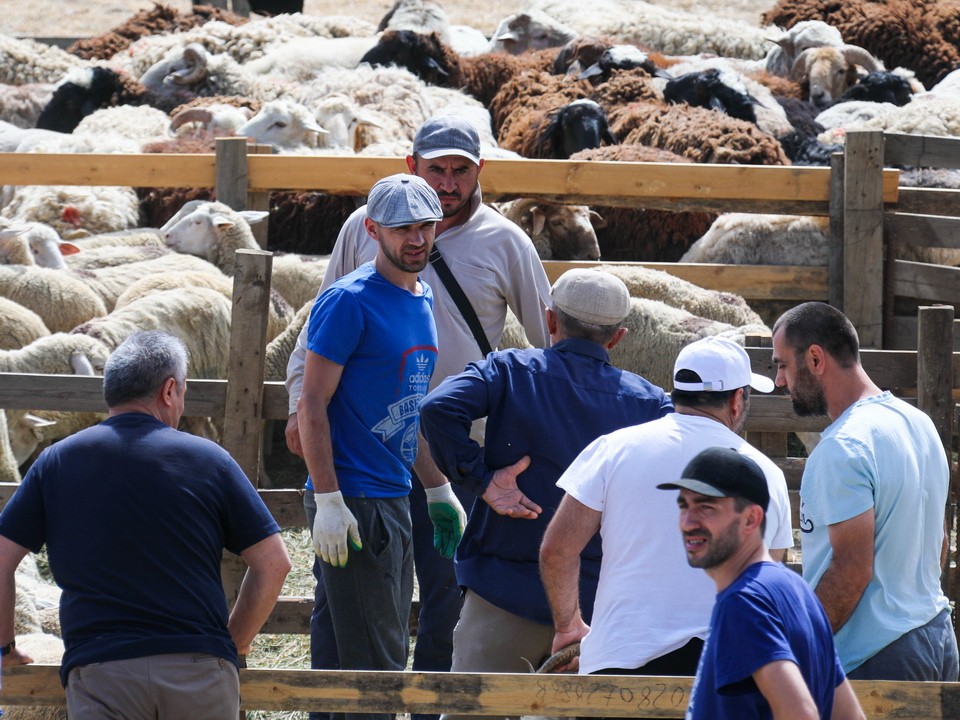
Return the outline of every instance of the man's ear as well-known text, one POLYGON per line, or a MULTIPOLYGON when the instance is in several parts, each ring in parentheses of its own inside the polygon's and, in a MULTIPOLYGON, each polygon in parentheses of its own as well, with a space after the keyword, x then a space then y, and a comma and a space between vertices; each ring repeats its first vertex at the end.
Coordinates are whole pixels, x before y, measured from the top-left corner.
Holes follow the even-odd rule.
POLYGON ((818 376, 824 372, 826 365, 827 354, 821 345, 811 344, 808 348, 805 354, 805 358, 807 366, 811 373, 818 376))
POLYGON ((743 527, 752 529, 755 528, 759 531, 765 514, 761 506, 756 504, 749 504, 744 510, 745 526, 743 527))
POLYGON ((177 387, 177 382, 175 378, 170 377, 162 385, 160 393, 160 401, 166 406, 173 406, 173 400, 177 387))

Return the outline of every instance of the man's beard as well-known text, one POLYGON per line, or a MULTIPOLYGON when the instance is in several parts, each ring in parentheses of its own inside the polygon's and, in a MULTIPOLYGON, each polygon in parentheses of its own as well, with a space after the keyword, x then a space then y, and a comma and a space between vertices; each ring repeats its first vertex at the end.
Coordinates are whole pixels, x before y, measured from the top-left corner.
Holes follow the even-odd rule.
POLYGON ((798 367, 794 387, 789 390, 794 410, 797 415, 802 417, 821 416, 827 415, 827 404, 822 388, 805 364, 803 367, 798 367))

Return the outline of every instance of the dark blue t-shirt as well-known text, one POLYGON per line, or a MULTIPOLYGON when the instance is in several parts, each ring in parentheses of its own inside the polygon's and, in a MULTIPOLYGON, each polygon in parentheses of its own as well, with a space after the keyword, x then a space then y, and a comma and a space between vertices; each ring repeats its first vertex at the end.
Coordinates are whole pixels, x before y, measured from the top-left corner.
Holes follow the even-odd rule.
POLYGON ((834 647, 832 631, 824 610, 813 592, 800 576, 778 563, 762 562, 751 565, 728 587, 718 594, 712 615, 708 639, 703 650, 686 717, 691 720, 744 720, 772 718, 771 709, 752 678, 753 673, 771 662, 790 661, 798 666, 823 720, 831 718, 835 690, 845 678, 834 647))
POLYGON ((250 482, 228 453, 213 442, 172 429, 147 414, 126 413, 108 419, 47 448, 34 463, 0 516, 0 535, 36 553, 46 543, 52 574, 62 590, 60 615, 65 651, 60 669, 63 683, 72 668, 92 663, 171 653, 207 653, 238 662, 236 648, 227 629, 228 610, 220 573, 223 548, 237 554, 280 530, 250 482))

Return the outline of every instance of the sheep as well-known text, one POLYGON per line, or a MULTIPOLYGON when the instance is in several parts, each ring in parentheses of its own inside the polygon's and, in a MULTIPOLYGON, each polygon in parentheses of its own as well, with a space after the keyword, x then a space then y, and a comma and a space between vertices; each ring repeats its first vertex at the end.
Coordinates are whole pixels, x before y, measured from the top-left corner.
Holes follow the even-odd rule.
POLYGON ((289 99, 281 99, 265 103, 257 114, 237 129, 237 135, 244 136, 257 143, 268 144, 278 150, 301 150, 305 147, 318 147, 321 143, 320 136, 329 134, 327 130, 320 126, 311 112, 304 106, 289 99))
POLYGON ((68 133, 73 131, 82 118, 98 108, 106 106, 123 88, 116 73, 100 66, 73 71, 59 84, 39 116, 35 127, 68 133))
MULTIPOLYGON (((666 388, 672 385, 673 362, 680 349, 694 340, 711 335, 718 335, 743 344, 748 335, 770 335, 770 329, 761 322, 739 325, 733 325, 703 317, 654 299, 632 297, 630 311, 623 324, 629 331, 622 341, 610 353, 610 360, 613 365, 639 374, 656 384, 666 388)), ((515 316, 508 314, 500 347, 530 347, 515 316)))
POLYGON ((308 320, 314 304, 309 300, 298 310, 286 328, 266 345, 265 354, 264 381, 285 381, 289 359, 296 345, 299 334, 308 320))
POLYGON ((182 14, 172 7, 156 3, 150 8, 142 9, 118 26, 99 36, 80 39, 71 44, 67 49, 70 54, 89 60, 106 60, 127 49, 133 42, 142 37, 184 31, 204 24, 213 19, 233 25, 241 25, 247 22, 247 18, 216 7, 193 5, 190 13, 182 14))
POLYGON ((136 192, 130 187, 38 186, 24 186, 16 189, 12 194, 12 198, 0 212, 0 216, 15 222, 38 222, 52 226, 61 236, 81 227, 90 233, 99 233, 123 230, 139 226, 139 206, 136 192))
POLYGON ((820 20, 806 20, 797 23, 788 29, 779 31, 769 36, 769 40, 775 44, 767 53, 764 59, 764 66, 768 72, 786 78, 791 72, 797 57, 808 48, 826 46, 840 47, 844 44, 843 37, 838 29, 820 20))
POLYGON ((637 143, 671 151, 697 162, 751 164, 786 165, 789 161, 778 141, 760 130, 753 124, 706 109, 683 106, 664 106, 658 103, 640 101, 609 113, 612 131, 624 144, 637 143))
POLYGON ((727 213, 719 216, 710 228, 679 260, 684 263, 708 263, 754 265, 827 265, 829 258, 829 218, 821 217, 734 213, 727 213))
POLYGON ((294 82, 310 81, 315 74, 330 66, 353 68, 359 64, 364 56, 377 42, 378 36, 362 36, 360 37, 328 38, 296 38, 279 46, 272 48, 260 58, 250 61, 243 66, 244 70, 258 76, 268 76, 272 79, 294 82))
POLYGON ((887 0, 883 2, 856 0, 837 2, 830 0, 780 0, 763 15, 763 22, 789 28, 803 20, 822 20, 838 29, 846 41, 862 47, 891 67, 902 66, 914 71, 918 80, 926 87, 930 87, 960 64, 960 40, 956 28, 956 18, 959 6, 956 0, 940 0, 936 2, 915 2, 911 0, 887 0))
POLYGON ((525 198, 495 205, 498 211, 521 228, 531 238, 540 258, 546 260, 600 260, 600 251, 595 228, 604 226, 603 218, 585 206, 566 205, 525 198))
MULTIPOLYGON (((165 233, 165 239, 169 246, 178 252, 192 254, 204 258, 218 267, 227 275, 232 275, 235 267, 235 252, 239 249, 259 249, 250 229, 250 223, 260 222, 268 213, 256 211, 234 211, 222 203, 212 202, 197 206, 192 212, 184 216, 165 233)), ((325 270, 327 258, 291 255, 282 255, 274 258, 272 272, 274 288, 296 309, 314 297, 325 270)))
POLYGON ((78 248, 70 243, 64 243, 54 229, 41 223, 22 223, 14 225, 0 226, 0 263, 5 264, 37 265, 45 267, 66 267, 63 255, 77 252, 78 248))
POLYGON ((229 364, 230 330, 232 303, 218 291, 201 287, 187 287, 176 289, 159 291, 140 298, 104 317, 95 318, 73 329, 73 335, 90 338, 102 343, 112 350, 133 332, 150 329, 164 330, 180 337, 189 348, 191 357, 189 377, 204 379, 226 378, 229 364))
MULTIPOLYGON (((220 137, 238 135, 237 131, 253 117, 255 111, 248 107, 240 107, 222 102, 200 103, 180 105, 170 115, 170 132, 178 137, 187 137, 209 139, 220 137)), ((207 98, 197 100, 208 100, 207 98)))
POLYGON ((450 21, 448 15, 439 4, 430 0, 397 0, 381 20, 377 28, 378 33, 389 30, 410 30, 424 34, 437 33, 446 42, 450 41, 449 33, 450 21))
POLYGON ((552 49, 528 53, 522 56, 516 56, 503 53, 486 54, 475 57, 460 57, 434 34, 425 35, 409 31, 388 31, 383 34, 376 45, 360 61, 375 66, 389 66, 394 65, 405 68, 430 84, 461 89, 487 106, 505 82, 526 69, 549 71, 557 51, 552 49))
POLYGON ((863 67, 867 72, 884 71, 883 64, 861 47, 852 45, 845 45, 841 47, 818 47, 805 49, 795 60, 790 77, 800 82, 805 94, 811 103, 821 108, 825 108, 840 98, 859 79, 858 66, 863 67))
POLYGON ((731 20, 677 11, 637 0, 595 0, 590 4, 589 12, 584 12, 583 6, 570 0, 534 0, 528 4, 528 9, 539 10, 567 25, 582 35, 607 38, 619 42, 632 44, 672 55, 694 55, 698 53, 712 53, 720 56, 753 59, 762 59, 768 51, 770 29, 753 27, 731 20))
POLYGON ((53 95, 55 87, 54 83, 31 83, 22 85, 0 85, 0 121, 4 121, 22 128, 32 128, 37 126, 38 117, 53 95))
POLYGON ((573 40, 579 34, 574 29, 558 21, 546 13, 535 9, 531 9, 510 15, 501 20, 491 37, 489 51, 494 52, 499 51, 519 55, 531 50, 540 50, 561 46, 573 40))
MULTIPOLYGON (((603 226, 597 226, 597 236, 602 258, 610 260, 657 261, 677 261, 690 245, 705 232, 716 217, 715 213, 696 211, 671 211, 654 209, 595 206, 591 208, 603 218, 603 226)), ((688 163, 692 161, 674 153, 642 145, 632 144, 607 146, 577 153, 569 159, 580 161, 672 162, 688 163)))
POLYGON ((227 54, 211 55, 201 43, 190 43, 183 47, 175 47, 143 74, 139 80, 146 89, 161 97, 175 95, 175 91, 186 91, 194 96, 238 95, 265 101, 279 97, 292 88, 274 78, 258 75, 247 70, 227 54))
POLYGON ((17 349, 29 344, 39 338, 51 334, 42 319, 37 313, 18 303, 5 297, 0 296, 0 317, 2 321, 0 325, 0 350, 17 349))
POLYGON ((90 319, 108 314, 104 300, 82 280, 72 275, 55 269, 26 266, 0 266, 0 295, 21 304, 36 313, 51 332, 65 332, 90 319))
MULTIPOLYGON (((134 262, 126 262, 119 265, 94 268, 80 268, 70 271, 71 275, 84 281, 87 286, 101 297, 108 312, 113 310, 120 295, 133 283, 141 278, 154 274, 181 271, 207 272, 216 275, 221 274, 217 267, 200 258, 180 255, 176 253, 166 253, 155 257, 134 262)), ((144 248, 152 252, 155 248, 144 248)))
POLYGON ((165 255, 169 255, 171 251, 166 247, 158 247, 154 245, 141 245, 129 246, 122 245, 118 246, 104 246, 97 248, 82 249, 78 252, 65 257, 65 267, 74 270, 95 270, 101 268, 116 267, 158 258, 165 255))
POLYGON ((72 69, 90 67, 89 62, 70 54, 59 48, 29 39, 19 39, 0 33, 0 83, 11 85, 22 85, 30 83, 56 83, 72 69))
POLYGON ((837 102, 854 101, 887 102, 901 107, 911 101, 913 93, 909 81, 900 75, 892 72, 874 71, 861 78, 841 95, 837 102))
POLYGON ((913 101, 901 107, 888 103, 875 103, 867 101, 851 101, 837 104, 818 115, 816 120, 827 129, 818 138, 824 142, 842 142, 847 131, 857 129, 871 129, 910 134, 952 137, 960 137, 960 97, 940 94, 930 95, 915 95, 913 101))
MULTIPOLYGON (((186 271, 174 271, 144 277, 131 284, 117 299, 114 309, 121 309, 143 297, 161 291, 187 287, 204 287, 218 291, 232 302, 233 296, 233 279, 221 274, 217 275, 208 272, 186 271)), ((294 315, 294 310, 279 292, 272 290, 268 310, 267 339, 268 343, 285 330, 294 315)), ((319 282, 314 288, 315 295, 319 282)))

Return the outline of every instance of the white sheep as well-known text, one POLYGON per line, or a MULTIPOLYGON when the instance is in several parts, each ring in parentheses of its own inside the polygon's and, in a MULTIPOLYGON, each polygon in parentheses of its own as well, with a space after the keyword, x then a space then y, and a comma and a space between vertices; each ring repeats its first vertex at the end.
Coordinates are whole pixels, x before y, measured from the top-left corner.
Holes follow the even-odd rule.
POLYGON ((66 332, 92 318, 106 315, 107 309, 103 299, 82 280, 70 274, 56 269, 28 266, 0 266, 0 295, 21 304, 36 313, 51 332, 66 332))
POLYGON ((91 63, 68 53, 60 48, 33 40, 16 38, 0 33, 0 83, 11 85, 22 85, 28 83, 56 83, 73 68, 89 67, 91 63))
POLYGON ((727 213, 719 216, 704 235, 694 243, 680 259, 681 263, 708 263, 750 265, 798 265, 825 266, 829 259, 829 218, 821 217, 741 213, 727 213))
POLYGON ((256 115, 238 128, 236 132, 238 136, 243 136, 259 144, 269 144, 276 150, 289 151, 301 151, 306 148, 316 148, 324 145, 321 137, 330 133, 318 123, 316 117, 308 108, 288 98, 266 102, 256 115))
MULTIPOLYGON (((199 258, 180 255, 176 253, 167 253, 154 258, 125 263, 120 265, 95 268, 80 268, 69 271, 73 276, 81 279, 95 292, 101 297, 108 311, 113 310, 118 297, 135 281, 154 274, 178 271, 208 272, 218 276, 221 272, 210 263, 199 258)), ((143 248, 148 251, 158 250, 155 248, 143 248)))
MULTIPOLYGON (((148 295, 161 291, 189 287, 203 287, 215 290, 232 302, 233 296, 233 280, 225 275, 207 272, 185 271, 176 271, 155 274, 143 278, 130 285, 117 299, 115 309, 120 309, 148 295)), ((271 341, 286 329, 294 315, 294 310, 279 292, 273 291, 268 309, 267 342, 271 341)))
POLYGON ((552 203, 533 198, 523 198, 493 205, 498 211, 522 229, 531 238, 541 260, 600 260, 600 250, 595 228, 604 226, 602 218, 587 206, 552 203))
POLYGON ((50 331, 37 313, 5 297, 0 296, 0 350, 4 350, 21 348, 39 338, 50 335, 50 331))
POLYGON ((94 338, 113 350, 132 333, 142 330, 164 330, 180 337, 188 347, 191 357, 189 378, 221 379, 226 377, 229 364, 230 334, 232 304, 221 292, 201 287, 186 287, 178 289, 159 291, 140 298, 104 317, 96 318, 77 327, 73 334, 94 338))
POLYGON ((589 6, 589 12, 584 12, 583 4, 570 0, 531 0, 526 8, 541 11, 572 28, 582 35, 600 37, 644 47, 672 55, 693 55, 701 53, 712 53, 720 56, 756 59, 764 58, 769 48, 768 36, 776 29, 754 27, 735 21, 703 14, 677 11, 638 0, 593 0, 589 6))
POLYGON ((8 85, 0 84, 0 120, 7 122, 22 128, 34 128, 43 109, 52 98, 55 87, 55 83, 31 83, 23 85, 8 85))
MULTIPOLYGON (((250 224, 258 222, 265 218, 268 213, 257 211, 235 211, 221 203, 212 202, 200 204, 191 212, 183 217, 165 233, 167 244, 178 252, 191 254, 213 263, 224 273, 232 276, 235 266, 235 252, 239 249, 260 249, 250 229, 250 224)), ((297 309, 314 297, 325 270, 327 258, 318 256, 299 256, 292 253, 274 257, 272 269, 273 286, 292 306, 297 309)))
POLYGON ((319 38, 297 38, 272 48, 259 58, 248 62, 243 66, 245 70, 253 74, 290 82, 301 82, 310 81, 317 73, 328 67, 356 68, 362 58, 378 41, 377 35, 363 37, 319 38))

